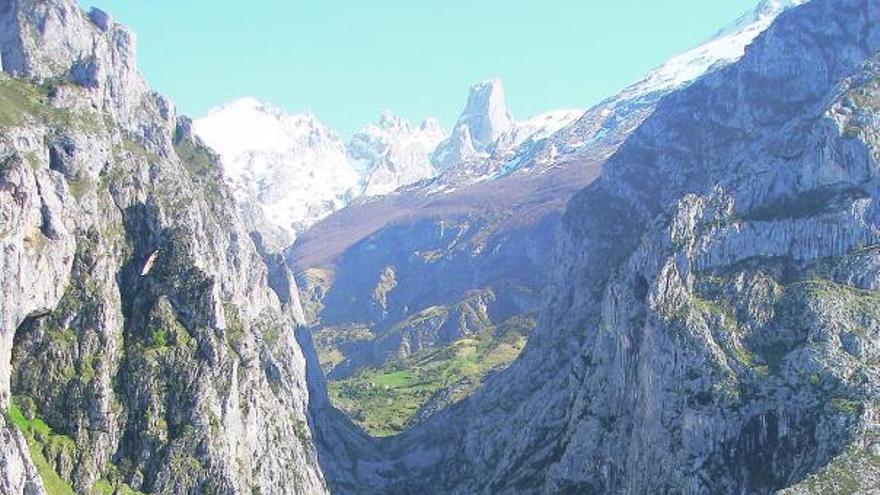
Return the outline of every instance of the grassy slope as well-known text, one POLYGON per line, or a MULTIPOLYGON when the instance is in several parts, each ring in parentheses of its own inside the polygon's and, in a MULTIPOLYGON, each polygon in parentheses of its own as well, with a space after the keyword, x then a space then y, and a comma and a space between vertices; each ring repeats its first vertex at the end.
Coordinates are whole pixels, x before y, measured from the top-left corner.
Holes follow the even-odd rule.
POLYGON ((505 368, 518 356, 525 344, 528 332, 534 327, 534 319, 517 317, 507 321, 498 328, 490 327, 476 337, 461 339, 443 348, 424 352, 403 360, 389 363, 379 368, 362 370, 351 378, 327 384, 330 397, 334 404, 345 412, 370 434, 377 436, 387 436, 397 434, 407 428, 421 407, 438 391, 449 389, 452 395, 452 402, 457 402, 473 392, 489 372, 505 368))
MULTIPOLYGON (((56 433, 51 427, 38 417, 28 418, 18 405, 11 401, 6 414, 7 421, 21 432, 25 437, 33 463, 36 468, 48 495, 74 495, 75 491, 69 482, 60 476, 48 459, 63 456, 70 458, 75 457, 77 448, 74 440, 66 435, 56 433)), ((121 481, 111 482, 103 477, 94 483, 91 493, 99 495, 110 495, 116 493, 123 495, 144 495, 121 481)))
POLYGON ((75 448, 73 440, 65 436, 55 434, 49 426, 39 418, 27 419, 17 405, 11 402, 10 403, 7 413, 7 420, 23 433, 27 441, 32 460, 39 473, 47 493, 51 495, 73 495, 74 491, 69 483, 62 479, 47 460, 44 454, 44 450, 66 449, 75 448))

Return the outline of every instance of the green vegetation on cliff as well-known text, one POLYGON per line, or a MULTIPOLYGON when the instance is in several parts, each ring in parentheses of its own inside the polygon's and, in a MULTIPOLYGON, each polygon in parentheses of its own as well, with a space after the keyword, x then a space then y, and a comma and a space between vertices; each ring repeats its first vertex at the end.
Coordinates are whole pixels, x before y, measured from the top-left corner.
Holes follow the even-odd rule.
POLYGON ((65 108, 53 107, 50 103, 51 96, 58 85, 66 83, 47 81, 40 85, 35 85, 26 81, 0 76, 0 128, 15 127, 32 120, 53 125, 60 128, 76 128, 95 133, 102 125, 100 117, 95 113, 75 112, 65 108))
POLYGON ((69 456, 75 454, 76 446, 72 439, 64 435, 57 434, 43 421, 37 417, 28 418, 15 402, 10 401, 9 407, 6 414, 7 420, 22 432, 27 442, 32 460, 42 480, 45 489, 48 495, 73 495, 74 492, 70 484, 61 477, 47 460, 47 455, 54 456, 61 454, 69 456))

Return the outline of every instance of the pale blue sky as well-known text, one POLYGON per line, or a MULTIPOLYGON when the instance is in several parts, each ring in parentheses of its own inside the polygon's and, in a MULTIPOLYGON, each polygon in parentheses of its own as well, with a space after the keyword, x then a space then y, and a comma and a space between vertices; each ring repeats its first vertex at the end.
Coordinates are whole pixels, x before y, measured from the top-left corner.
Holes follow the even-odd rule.
POLYGON ((79 0, 83 6, 97 5, 128 25, 137 33, 140 70, 155 88, 174 99, 183 112, 197 117, 212 107, 243 96, 253 96, 294 112, 310 110, 345 137, 374 119, 386 108, 414 121, 434 115, 448 130, 465 103, 469 86, 476 81, 496 76, 503 80, 512 112, 519 119, 556 108, 585 108, 624 87, 671 56, 703 41, 756 4, 754 0, 253 0, 79 0))

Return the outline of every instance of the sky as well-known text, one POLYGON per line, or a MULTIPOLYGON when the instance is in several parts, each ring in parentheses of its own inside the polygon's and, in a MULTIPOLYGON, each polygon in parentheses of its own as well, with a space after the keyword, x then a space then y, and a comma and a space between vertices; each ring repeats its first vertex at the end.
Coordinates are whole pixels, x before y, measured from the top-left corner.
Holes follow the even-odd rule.
POLYGON ((83 7, 97 6, 133 29, 137 36, 139 69, 153 87, 173 99, 183 113, 197 118, 214 107, 248 95, 292 112, 310 111, 345 138, 374 120, 387 109, 416 123, 431 115, 449 130, 466 102, 469 86, 484 79, 500 76, 506 89, 508 106, 519 121, 550 109, 587 108, 618 91, 674 55, 703 42, 757 3, 753 0, 251 0, 79 0, 83 7))

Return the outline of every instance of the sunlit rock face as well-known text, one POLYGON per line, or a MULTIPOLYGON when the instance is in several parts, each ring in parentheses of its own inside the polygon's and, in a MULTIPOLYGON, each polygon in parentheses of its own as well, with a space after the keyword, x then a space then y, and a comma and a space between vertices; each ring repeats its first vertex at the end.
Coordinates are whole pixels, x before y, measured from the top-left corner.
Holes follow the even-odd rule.
POLYGON ((190 121, 177 116, 171 103, 150 91, 135 70, 133 36, 100 10, 86 16, 72 0, 0 1, 0 51, 2 55, 0 137, 0 373, 0 493, 53 493, 65 486, 80 494, 110 491, 155 493, 325 493, 306 417, 309 400, 305 378, 305 361, 292 329, 303 319, 295 284, 285 266, 250 231, 223 180, 217 158, 191 132, 190 121))

